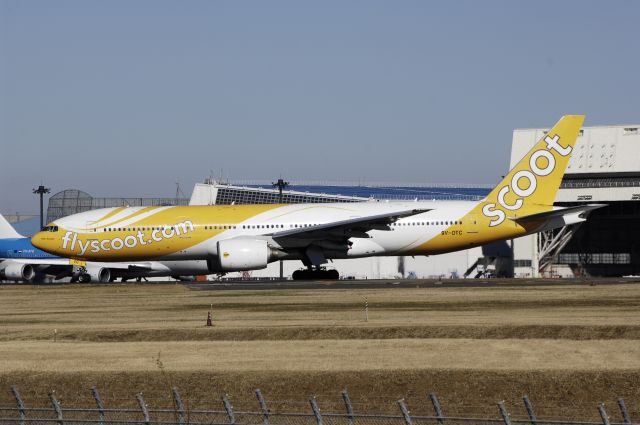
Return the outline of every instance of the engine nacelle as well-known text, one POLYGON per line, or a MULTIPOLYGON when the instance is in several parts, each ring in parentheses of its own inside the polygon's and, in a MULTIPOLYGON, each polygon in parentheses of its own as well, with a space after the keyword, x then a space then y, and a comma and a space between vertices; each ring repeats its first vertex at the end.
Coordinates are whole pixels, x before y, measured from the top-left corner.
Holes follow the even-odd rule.
POLYGON ((109 281, 111 277, 111 273, 109 268, 99 267, 89 267, 87 270, 87 275, 89 278, 89 282, 105 283, 109 281))
POLYGON ((234 271, 240 271, 260 269, 266 268, 268 263, 270 251, 266 240, 236 239, 230 239, 217 242, 217 250, 221 271, 227 272, 234 271))
POLYGON ((20 280, 29 281, 34 277, 35 273, 32 265, 20 263, 12 262, 2 270, 2 275, 5 279, 10 280, 20 280))

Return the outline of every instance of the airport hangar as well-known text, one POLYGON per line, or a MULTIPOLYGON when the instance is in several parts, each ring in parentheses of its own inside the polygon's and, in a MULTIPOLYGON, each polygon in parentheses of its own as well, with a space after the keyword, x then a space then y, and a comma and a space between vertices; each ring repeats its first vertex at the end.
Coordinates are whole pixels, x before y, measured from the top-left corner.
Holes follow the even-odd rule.
MULTIPOLYGON (((640 125, 586 127, 582 129, 556 200, 556 205, 564 206, 589 203, 607 204, 603 208, 593 211, 586 223, 458 252, 428 257, 378 257, 335 261, 327 266, 338 269, 342 277, 364 279, 413 277, 420 278, 446 278, 491 276, 540 277, 564 277, 640 275, 640 125)), ((258 203, 382 202, 389 200, 405 200, 480 199, 489 192, 490 186, 466 185, 341 185, 313 184, 295 187, 299 190, 283 190, 281 194, 269 184, 233 185, 209 179, 195 185, 191 198, 94 198, 82 191, 68 189, 50 197, 47 211, 48 221, 67 215, 91 209, 116 206, 245 204, 258 203)), ((514 129, 510 162, 512 166, 544 135, 547 129, 514 129)), ((266 269, 249 272, 230 273, 224 277, 231 279, 274 278, 281 276, 279 263, 272 263, 266 269)), ((303 265, 298 262, 284 262, 283 274, 286 278, 303 265)))

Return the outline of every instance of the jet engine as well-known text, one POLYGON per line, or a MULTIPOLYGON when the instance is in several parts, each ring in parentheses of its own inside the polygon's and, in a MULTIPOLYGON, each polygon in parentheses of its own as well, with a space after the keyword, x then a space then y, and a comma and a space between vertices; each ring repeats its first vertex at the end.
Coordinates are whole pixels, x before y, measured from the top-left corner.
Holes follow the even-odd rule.
POLYGON ((86 273, 83 277, 82 281, 84 282, 105 283, 110 281, 111 276, 111 272, 109 268, 101 267, 89 267, 86 273))
POLYGON ((270 249, 267 244, 267 240, 235 239, 230 239, 217 242, 217 250, 221 271, 240 271, 262 269, 267 267, 270 254, 270 249))
POLYGON ((20 280, 29 281, 34 277, 35 273, 32 265, 15 262, 10 262, 3 270, 2 268, 1 274, 5 279, 10 280, 20 280))

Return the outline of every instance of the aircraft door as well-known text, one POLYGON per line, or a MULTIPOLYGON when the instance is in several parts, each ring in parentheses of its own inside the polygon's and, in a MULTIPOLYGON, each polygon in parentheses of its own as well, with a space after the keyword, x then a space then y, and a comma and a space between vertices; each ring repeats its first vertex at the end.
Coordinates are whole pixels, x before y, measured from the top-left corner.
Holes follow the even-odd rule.
POLYGON ((478 234, 479 232, 479 218, 477 214, 470 214, 467 219, 467 223, 464 223, 465 234, 470 235, 478 234))

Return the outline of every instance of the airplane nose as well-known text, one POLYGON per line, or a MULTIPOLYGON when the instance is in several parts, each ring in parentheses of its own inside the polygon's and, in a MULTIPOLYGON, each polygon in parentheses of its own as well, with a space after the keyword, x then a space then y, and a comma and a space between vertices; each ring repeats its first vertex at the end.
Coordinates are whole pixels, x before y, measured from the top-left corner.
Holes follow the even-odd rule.
POLYGON ((57 246, 55 234, 50 232, 45 231, 41 231, 32 236, 31 241, 32 245, 41 250, 49 253, 54 255, 58 255, 57 250, 57 246))
POLYGON ((44 232, 40 231, 31 237, 31 243, 37 248, 42 249, 44 248, 44 244, 43 235, 44 232))

